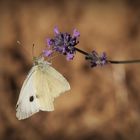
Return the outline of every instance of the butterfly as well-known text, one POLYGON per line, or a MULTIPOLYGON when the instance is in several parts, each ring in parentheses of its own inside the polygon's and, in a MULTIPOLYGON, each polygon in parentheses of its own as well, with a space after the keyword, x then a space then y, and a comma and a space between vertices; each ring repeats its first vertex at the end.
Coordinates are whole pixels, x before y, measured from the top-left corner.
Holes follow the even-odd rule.
POLYGON ((66 91, 70 90, 70 86, 68 82, 59 72, 54 69, 48 61, 45 61, 43 56, 39 56, 41 57, 34 57, 33 64, 34 62, 34 66, 31 69, 27 77, 24 82, 20 92, 19 98, 17 102, 16 109, 16 116, 18 119, 19 120, 25 119, 40 111, 53 111, 54 109, 54 105, 53 103, 55 98, 59 96, 60 94, 65 92, 66 91))

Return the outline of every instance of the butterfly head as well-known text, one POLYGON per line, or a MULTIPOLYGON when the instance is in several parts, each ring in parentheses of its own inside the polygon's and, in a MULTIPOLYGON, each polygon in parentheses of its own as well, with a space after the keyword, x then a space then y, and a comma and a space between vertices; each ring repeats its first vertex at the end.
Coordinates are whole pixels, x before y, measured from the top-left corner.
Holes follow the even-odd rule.
POLYGON ((33 63, 34 67, 36 65, 43 65, 47 64, 50 65, 50 63, 46 61, 45 61, 43 56, 38 56, 40 57, 33 57, 33 63))

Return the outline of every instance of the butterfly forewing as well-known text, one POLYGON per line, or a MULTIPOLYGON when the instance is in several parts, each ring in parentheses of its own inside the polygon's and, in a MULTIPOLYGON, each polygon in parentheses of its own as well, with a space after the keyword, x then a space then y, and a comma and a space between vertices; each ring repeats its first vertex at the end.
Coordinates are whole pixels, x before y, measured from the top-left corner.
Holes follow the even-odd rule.
POLYGON ((37 68, 33 67, 23 84, 20 94, 18 102, 17 101, 16 115, 19 120, 24 119, 29 117, 35 113, 39 111, 40 106, 39 105, 38 98, 37 100, 35 93, 36 95, 36 90, 34 84, 34 78, 36 74, 36 69, 37 68))

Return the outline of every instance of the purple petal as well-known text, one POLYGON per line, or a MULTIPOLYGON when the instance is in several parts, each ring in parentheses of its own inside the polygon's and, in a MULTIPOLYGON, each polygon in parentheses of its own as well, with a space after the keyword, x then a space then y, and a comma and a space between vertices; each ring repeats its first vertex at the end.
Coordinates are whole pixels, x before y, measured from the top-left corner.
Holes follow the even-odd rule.
POLYGON ((106 53, 104 51, 101 56, 102 59, 106 59, 106 53))
POLYGON ((66 58, 68 61, 73 60, 74 56, 74 54, 72 54, 68 53, 66 57, 66 58))
POLYGON ((106 64, 106 60, 102 60, 102 65, 105 65, 106 64))
POLYGON ((60 33, 57 26, 55 28, 54 26, 54 31, 55 35, 61 34, 60 33))
POLYGON ((66 48, 67 47, 63 46, 62 53, 66 53, 66 48))
POLYGON ((54 40, 49 38, 46 39, 46 44, 47 44, 49 48, 54 44, 54 40))
POLYGON ((50 57, 52 55, 53 51, 51 50, 44 50, 43 52, 45 57, 50 57))
POLYGON ((79 31, 76 29, 74 29, 73 32, 73 37, 79 37, 80 35, 79 31))
POLYGON ((55 52, 56 51, 60 53, 64 52, 63 51, 63 48, 59 46, 55 48, 55 52))

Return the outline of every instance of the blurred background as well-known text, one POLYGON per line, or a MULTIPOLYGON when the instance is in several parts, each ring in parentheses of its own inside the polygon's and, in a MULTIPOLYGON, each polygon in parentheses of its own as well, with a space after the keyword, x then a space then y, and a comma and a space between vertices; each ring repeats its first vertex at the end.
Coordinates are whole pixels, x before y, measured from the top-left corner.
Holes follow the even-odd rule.
POLYGON ((140 58, 140 0, 58 0, 39 0, 22 1, 14 0, 1 0, 0 3, 0 140, 86 140, 140 140, 140 64, 114 65, 107 65, 103 67, 91 68, 82 55, 77 53, 73 61, 67 62, 63 56, 58 57, 53 60, 53 67, 63 74, 68 79, 72 89, 55 100, 55 112, 40 112, 25 120, 21 121, 17 121, 15 114, 16 114, 15 107, 22 84, 32 66, 32 44, 35 43, 35 54, 36 56, 46 47, 45 42, 45 37, 53 37, 53 29, 56 24, 61 32, 72 32, 75 27, 80 31, 80 42, 77 47, 87 51, 95 50, 100 53, 100 52, 105 51, 109 59, 116 60, 136 59, 140 58), (24 49, 17 44, 18 39, 24 47, 24 49))

